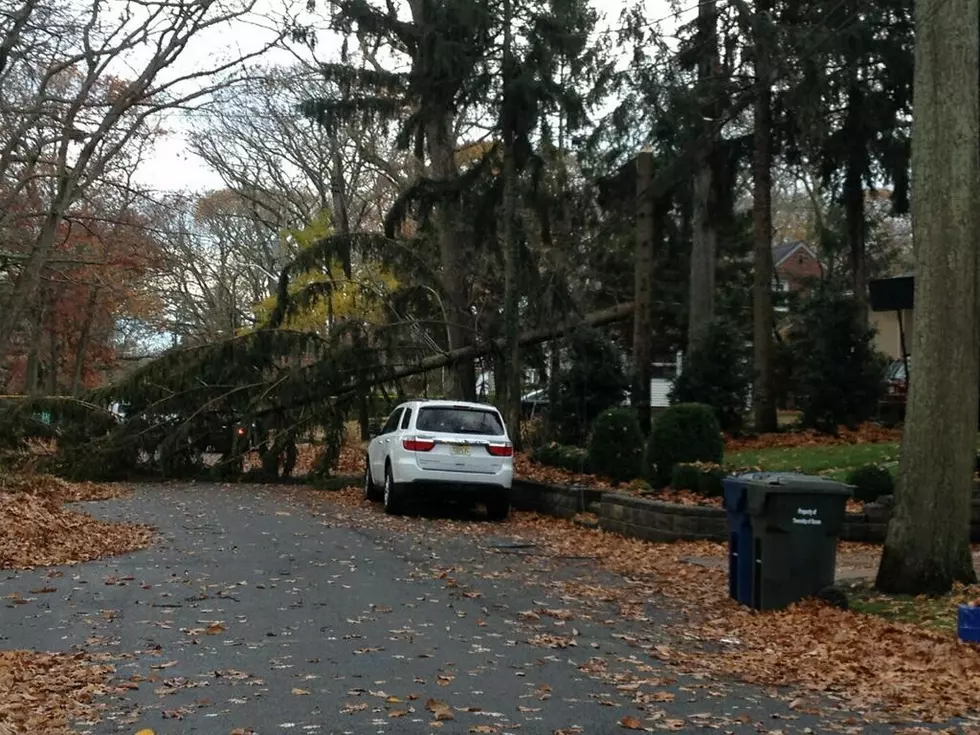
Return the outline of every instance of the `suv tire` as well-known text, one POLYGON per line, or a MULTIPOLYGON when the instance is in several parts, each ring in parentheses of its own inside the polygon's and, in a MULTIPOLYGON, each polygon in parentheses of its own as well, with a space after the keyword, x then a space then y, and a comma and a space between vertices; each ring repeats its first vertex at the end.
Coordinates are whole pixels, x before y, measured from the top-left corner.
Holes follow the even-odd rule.
POLYGON ((380 499, 378 490, 374 485, 373 479, 371 471, 369 458, 365 455, 364 496, 365 500, 370 501, 376 501, 380 499))
POLYGON ((488 520, 497 522, 506 520, 509 514, 510 508, 509 497, 505 494, 501 494, 493 496, 487 498, 485 502, 488 520))
POLYGON ((385 467, 385 479, 383 499, 384 509, 385 513, 391 515, 400 515, 402 506, 402 488, 394 483, 390 464, 385 467))

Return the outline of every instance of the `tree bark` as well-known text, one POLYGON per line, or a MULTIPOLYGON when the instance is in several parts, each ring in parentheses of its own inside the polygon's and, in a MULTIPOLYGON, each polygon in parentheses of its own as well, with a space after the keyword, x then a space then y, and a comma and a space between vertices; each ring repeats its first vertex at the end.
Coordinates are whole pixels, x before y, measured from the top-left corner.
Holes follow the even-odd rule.
MULTIPOLYGON (((459 350, 473 344, 470 326, 473 320, 466 297, 465 261, 457 208, 452 202, 441 202, 438 206, 437 226, 441 266, 441 285, 446 298, 447 338, 450 351, 459 350)), ((455 177, 457 172, 454 156, 454 146, 449 134, 450 122, 448 116, 429 122, 426 127, 427 146, 434 178, 447 181, 455 177)), ((463 360, 454 364, 450 373, 449 396, 461 400, 476 400, 476 388, 475 367, 472 361, 463 360)))
POLYGON ((849 151, 846 167, 843 195, 849 258, 855 302, 858 306, 858 321, 863 326, 868 325, 869 302, 866 245, 865 198, 862 172, 866 153, 860 129, 862 116, 864 112, 863 95, 856 78, 851 83, 848 95, 848 119, 846 126, 850 131, 848 138, 849 151))
POLYGON ((698 81, 704 129, 697 156, 693 186, 693 225, 691 254, 688 335, 688 352, 692 351, 714 316, 717 242, 717 229, 715 221, 715 181, 714 162, 717 139, 716 121, 721 115, 720 106, 715 92, 720 69, 717 30, 717 9, 715 0, 706 0, 699 5, 697 23, 701 55, 698 67, 698 81))
POLYGON ((519 264, 520 247, 515 229, 517 176, 515 154, 515 134, 514 125, 517 112, 514 108, 517 104, 512 86, 514 60, 512 56, 512 0, 504 0, 503 84, 504 88, 501 122, 503 143, 503 184, 502 233, 504 260, 504 353, 503 376, 506 384, 497 386, 503 402, 502 409, 503 417, 510 431, 515 448, 520 449, 521 400, 522 384, 522 364, 519 340, 519 311, 520 307, 519 264))
POLYGON ((969 544, 972 481, 976 451, 978 387, 978 274, 977 249, 980 178, 980 99, 977 80, 980 37, 978 0, 918 0, 915 9, 914 121, 912 155, 913 191, 912 214, 915 257, 915 294, 916 320, 913 349, 917 366, 910 387, 894 513, 890 522, 876 583, 882 591, 914 594, 947 592, 954 582, 976 582, 969 544))
POLYGON ((651 150, 643 150, 637 155, 636 224, 633 336, 633 374, 631 400, 641 427, 645 434, 649 433, 651 424, 650 389, 652 374, 652 345, 653 289, 655 246, 655 208, 651 188, 653 176, 653 156, 651 150))
POLYGON ((90 339, 92 324, 94 320, 96 306, 100 290, 100 286, 93 286, 87 300, 82 328, 78 340, 74 362, 72 380, 70 392, 72 396, 79 396, 83 378, 85 356, 90 339))
POLYGON ((778 425, 774 388, 773 346, 774 318, 772 300, 773 275, 772 240, 772 204, 771 200, 772 178, 772 137, 770 39, 767 32, 770 22, 771 5, 769 0, 758 0, 754 14, 755 36, 755 78, 753 186, 754 266, 753 305, 753 348, 754 366, 753 407, 755 430, 761 432, 775 431, 778 425))

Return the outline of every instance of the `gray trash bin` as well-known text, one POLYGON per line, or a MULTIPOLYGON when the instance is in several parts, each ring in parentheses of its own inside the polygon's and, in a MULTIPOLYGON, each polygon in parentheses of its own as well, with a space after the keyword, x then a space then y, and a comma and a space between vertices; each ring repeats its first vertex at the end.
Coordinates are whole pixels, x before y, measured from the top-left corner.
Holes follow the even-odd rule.
POLYGON ((846 502, 853 492, 850 486, 824 478, 791 473, 752 473, 738 478, 745 484, 746 508, 752 528, 753 550, 753 577, 751 587, 751 607, 762 610, 780 609, 805 598, 817 595, 834 584, 838 541, 846 513, 846 502))

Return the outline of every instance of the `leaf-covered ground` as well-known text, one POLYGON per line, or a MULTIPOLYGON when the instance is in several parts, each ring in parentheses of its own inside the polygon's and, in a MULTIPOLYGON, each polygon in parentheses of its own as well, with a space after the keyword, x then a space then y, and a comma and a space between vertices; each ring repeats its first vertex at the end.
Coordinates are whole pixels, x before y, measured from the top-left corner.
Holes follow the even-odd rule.
POLYGON ((109 681, 114 667, 96 661, 94 656, 84 653, 40 653, 22 650, 0 651, 0 735, 23 735, 29 733, 51 735, 72 732, 71 723, 98 719, 97 701, 109 691, 109 681))
MULTIPOLYGON (((0 582, 0 596, 20 601, 0 608, 0 630, 21 648, 84 647, 92 656, 111 655, 116 670, 107 696, 95 700, 98 725, 77 724, 78 731, 130 733, 149 726, 159 733, 423 733, 556 733, 715 729, 732 732, 852 731, 862 717, 832 699, 819 696, 802 708, 796 690, 777 691, 741 683, 729 673, 730 655, 700 648, 700 630, 709 623, 698 604, 711 604, 712 613, 728 615, 723 594, 711 588, 724 575, 680 558, 715 553, 713 545, 652 546, 585 531, 569 524, 520 513, 504 524, 491 524, 469 511, 430 509, 418 517, 391 518, 359 499, 357 490, 323 494, 299 488, 238 485, 169 484, 139 487, 134 495, 97 504, 90 511, 106 521, 150 522, 160 530, 161 542, 135 553, 73 567, 17 572, 0 582)), ((890 732, 892 726, 878 723, 867 731, 890 732)))
MULTIPOLYGON (((579 527, 571 523, 520 512, 504 523, 487 523, 469 510, 420 506, 420 515, 390 518, 362 499, 358 487, 330 494, 291 487, 175 483, 138 487, 135 494, 90 505, 91 513, 107 522, 149 522, 160 530, 161 542, 141 551, 78 566, 13 572, 0 582, 0 631, 16 648, 62 649, 64 657, 22 653, 25 668, 52 672, 40 690, 82 732, 226 733, 333 732, 570 733, 715 729, 725 732, 891 732, 958 715, 967 731, 980 709, 980 654, 944 634, 871 616, 807 606, 779 613, 754 614, 729 601, 720 544, 649 544, 579 527), (106 696, 98 696, 106 684, 105 655, 116 665, 106 696), (78 648, 92 659, 70 658, 78 648)), ((846 544, 840 570, 860 571, 874 562, 874 548, 846 544)))
POLYGON ((108 499, 125 495, 128 491, 120 486, 85 483, 74 484, 47 475, 26 475, 0 477, 0 568, 27 568, 60 564, 73 564, 132 551, 146 546, 152 541, 152 529, 143 524, 115 523, 98 520, 76 509, 67 508, 64 504, 108 499))
MULTIPOLYGON (((902 431, 866 423, 853 431, 841 426, 836 436, 810 431, 788 431, 743 438, 725 437, 725 466, 734 471, 741 470, 790 471, 829 476, 844 481, 851 470, 869 464, 879 464, 894 469, 897 465, 902 431)), ((534 461, 526 454, 520 453, 515 457, 515 472, 521 478, 555 485, 580 485, 629 493, 648 492, 644 485, 634 483, 615 486, 606 478, 548 466, 534 461)), ((685 504, 720 505, 720 499, 703 497, 684 491, 668 490, 657 494, 658 499, 685 504)), ((859 511, 862 504, 853 503, 850 510, 859 511)))

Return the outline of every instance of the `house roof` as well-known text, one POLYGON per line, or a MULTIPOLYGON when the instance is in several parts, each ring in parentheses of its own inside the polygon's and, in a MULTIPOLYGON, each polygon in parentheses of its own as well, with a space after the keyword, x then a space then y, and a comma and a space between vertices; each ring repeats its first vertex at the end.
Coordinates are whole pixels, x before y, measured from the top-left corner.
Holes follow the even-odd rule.
POLYGON ((808 245, 802 241, 791 241, 778 244, 773 248, 773 264, 775 268, 783 263, 799 250, 802 249, 813 258, 817 256, 808 245))

